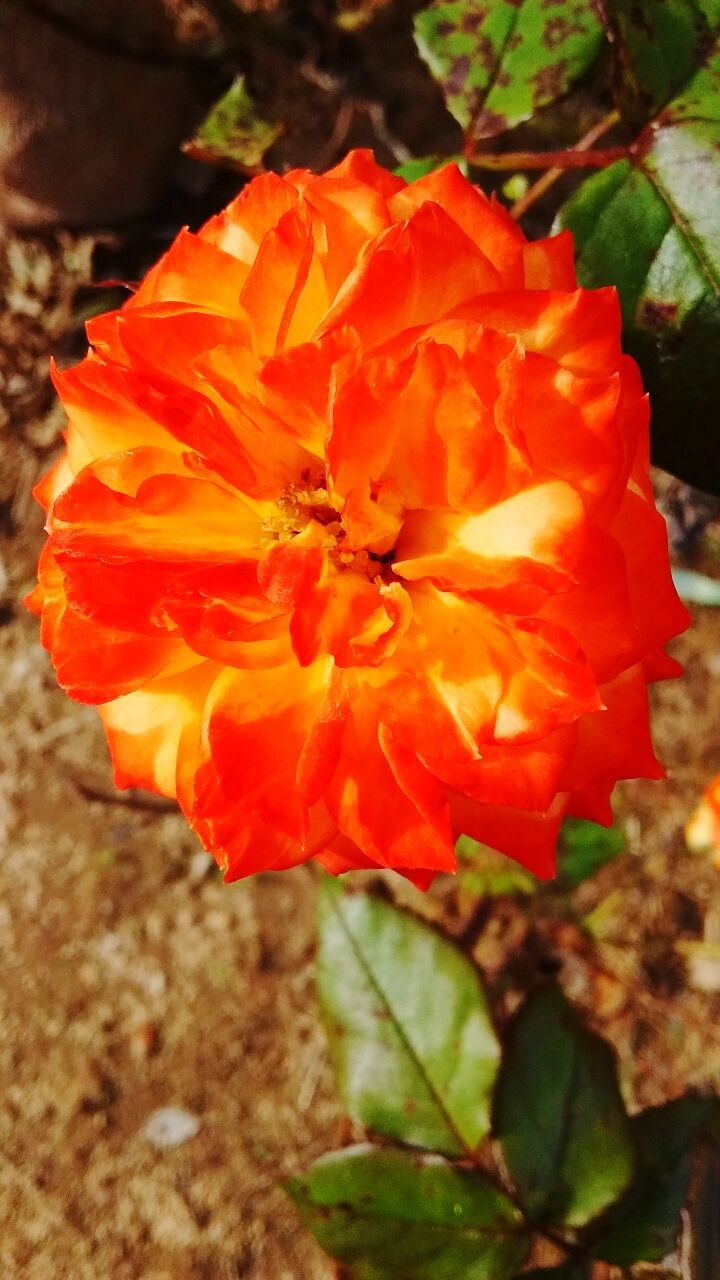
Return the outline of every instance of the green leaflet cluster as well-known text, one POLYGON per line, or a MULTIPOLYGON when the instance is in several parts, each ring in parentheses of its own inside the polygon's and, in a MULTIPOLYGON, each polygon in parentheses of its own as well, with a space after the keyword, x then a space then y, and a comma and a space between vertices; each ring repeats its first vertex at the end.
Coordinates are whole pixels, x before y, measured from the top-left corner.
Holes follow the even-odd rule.
POLYGON ((508 1280, 521 1272, 538 1237, 551 1238, 568 1256, 562 1265, 529 1273, 537 1280, 581 1280, 595 1258, 624 1266, 640 1261, 660 1263, 674 1251, 691 1181, 711 1177, 714 1166, 701 1139, 719 1124, 714 1100, 689 1096, 632 1117, 625 1111, 611 1047, 585 1027, 554 983, 538 988, 519 1010, 501 1049, 477 970, 447 938, 385 900, 365 893, 348 893, 328 877, 321 888, 318 989, 338 1085, 349 1114, 373 1139, 321 1157, 306 1174, 291 1179, 286 1186, 308 1228, 354 1280, 508 1280))

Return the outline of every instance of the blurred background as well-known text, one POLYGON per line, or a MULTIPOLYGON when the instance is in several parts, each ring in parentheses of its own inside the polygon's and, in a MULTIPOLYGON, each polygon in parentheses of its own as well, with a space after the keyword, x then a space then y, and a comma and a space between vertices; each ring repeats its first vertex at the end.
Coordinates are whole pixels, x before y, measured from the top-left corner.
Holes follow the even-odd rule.
MULTIPOLYGON (((391 168, 419 155, 456 153, 462 136, 412 42, 413 4, 402 0, 0 0, 0 951, 0 1273, 16 1280, 329 1280, 334 1271, 302 1230, 276 1182, 337 1141, 339 1121, 313 992, 314 880, 306 868, 223 887, 212 864, 171 807, 149 795, 114 791, 96 713, 71 703, 57 688, 33 620, 22 609, 42 541, 42 517, 30 491, 60 449, 63 418, 48 379, 49 357, 68 365, 83 356, 85 319, 117 304, 183 225, 198 226, 260 168, 329 167, 352 146, 368 146, 391 168), (231 163, 213 164, 213 134, 201 122, 229 90, 244 126, 231 163)), ((619 856, 569 892, 542 891, 529 904, 509 887, 476 922, 472 883, 449 880, 412 906, 468 940, 497 1001, 511 1007, 533 971, 560 972, 565 988, 619 1048, 627 1095, 645 1107, 720 1075, 720 904, 713 862, 688 854, 681 831, 703 788, 720 767, 720 635, 714 606, 697 606, 695 628, 674 648, 687 674, 656 693, 656 737, 670 780, 625 785, 618 803, 619 856)), ((677 562, 719 577, 720 533, 716 507, 658 472, 657 483, 677 562)), ((555 108, 553 137, 577 137, 585 105, 582 94, 555 108)), ((531 235, 548 229, 541 201, 525 227, 531 235)))

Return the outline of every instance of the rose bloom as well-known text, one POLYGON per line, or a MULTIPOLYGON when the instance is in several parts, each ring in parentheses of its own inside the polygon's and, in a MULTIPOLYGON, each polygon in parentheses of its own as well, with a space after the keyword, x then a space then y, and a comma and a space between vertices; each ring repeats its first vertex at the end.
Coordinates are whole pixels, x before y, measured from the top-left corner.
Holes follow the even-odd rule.
POLYGON ((569 233, 530 243, 505 211, 449 166, 408 185, 358 150, 322 177, 302 170, 258 177, 196 235, 184 230, 125 306, 88 324, 90 355, 54 378, 69 419, 66 452, 39 487, 49 535, 31 602, 63 688, 78 701, 100 704, 119 786, 142 786, 177 799, 191 826, 231 879, 313 858, 331 871, 392 867, 421 885, 455 866, 454 842, 462 832, 517 858, 542 877, 553 875, 557 831, 565 814, 610 821, 609 798, 617 778, 662 776, 649 735, 647 684, 677 671, 662 646, 688 623, 669 576, 665 526, 654 507, 648 473, 648 408, 635 363, 620 352, 620 309, 614 289, 577 289, 569 233))
POLYGON ((688 847, 692 852, 710 855, 716 867, 720 870, 720 774, 709 783, 699 803, 685 826, 685 836, 688 847))

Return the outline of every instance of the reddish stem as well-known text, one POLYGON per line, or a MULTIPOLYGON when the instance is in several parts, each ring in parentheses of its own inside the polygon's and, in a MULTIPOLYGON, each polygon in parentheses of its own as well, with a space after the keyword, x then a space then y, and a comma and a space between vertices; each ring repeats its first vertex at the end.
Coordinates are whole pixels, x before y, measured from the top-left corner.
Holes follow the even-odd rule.
POLYGON ((524 151, 499 153, 481 152, 468 155, 468 162, 473 166, 494 170, 527 170, 555 168, 565 170, 584 168, 603 168, 616 161, 628 157, 628 148, 623 145, 602 150, 584 151, 577 149, 541 152, 524 151))
MULTIPOLYGON (((556 182, 564 174, 561 168, 555 167, 547 170, 530 186, 524 195, 517 200, 511 209, 511 214, 514 219, 520 219, 556 182)), ((612 110, 601 120, 595 123, 579 141, 573 149, 578 152, 587 152, 612 128, 619 123, 620 118, 618 110, 612 110)))

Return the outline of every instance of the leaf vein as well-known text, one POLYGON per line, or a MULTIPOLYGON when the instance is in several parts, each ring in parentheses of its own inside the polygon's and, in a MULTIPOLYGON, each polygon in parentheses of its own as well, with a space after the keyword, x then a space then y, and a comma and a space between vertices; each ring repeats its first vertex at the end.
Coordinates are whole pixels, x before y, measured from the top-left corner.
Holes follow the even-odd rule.
POLYGON ((392 1025, 399 1039, 406 1049, 422 1080, 440 1112, 453 1136, 465 1152, 469 1152, 470 1148, 462 1136, 444 1102, 437 1086, 432 1079, 402 1025, 387 994, 376 977, 342 911, 340 904, 333 901, 331 905, 336 914, 341 927, 358 961, 366 975, 371 986, 380 1000, 387 1009, 390 1016, 392 1025))
POLYGON ((705 251, 694 232, 689 221, 678 207, 664 185, 655 174, 640 160, 636 160, 637 167, 644 175, 667 208, 673 222, 683 235, 697 260, 703 275, 716 296, 720 296, 720 284, 715 276, 712 263, 707 257, 705 251))

